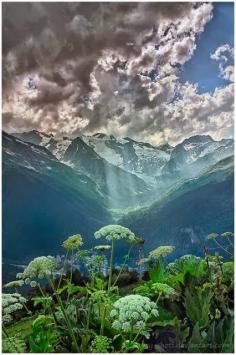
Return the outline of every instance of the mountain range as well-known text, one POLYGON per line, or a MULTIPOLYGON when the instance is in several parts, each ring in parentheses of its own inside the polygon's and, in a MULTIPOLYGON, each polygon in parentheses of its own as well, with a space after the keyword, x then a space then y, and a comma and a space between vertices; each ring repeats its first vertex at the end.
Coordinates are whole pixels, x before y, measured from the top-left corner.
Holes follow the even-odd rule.
POLYGON ((213 140, 209 135, 193 136, 174 146, 167 143, 157 146, 127 138, 119 138, 101 133, 89 136, 83 135, 74 138, 62 137, 58 138, 38 131, 32 131, 23 133, 3 134, 2 144, 3 148, 3 247, 4 259, 21 262, 29 259, 36 255, 55 252, 55 248, 68 235, 79 232, 85 236, 86 245, 90 245, 94 232, 103 225, 110 223, 120 223, 129 227, 136 233, 144 237, 147 250, 159 244, 175 244, 177 253, 190 252, 197 254, 202 250, 205 235, 213 231, 233 230, 233 203, 234 143, 232 139, 213 140), (19 242, 21 246, 21 253, 16 246, 19 242))

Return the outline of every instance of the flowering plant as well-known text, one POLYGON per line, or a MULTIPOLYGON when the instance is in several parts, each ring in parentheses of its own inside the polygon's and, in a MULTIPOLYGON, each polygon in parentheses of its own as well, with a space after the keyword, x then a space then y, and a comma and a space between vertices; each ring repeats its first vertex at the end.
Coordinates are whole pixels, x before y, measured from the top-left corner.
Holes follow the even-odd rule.
POLYGON ((168 285, 164 283, 161 283, 157 282, 152 284, 151 288, 154 292, 159 294, 161 296, 168 298, 168 297, 176 295, 176 293, 175 289, 174 289, 168 285))
POLYGON ((21 278, 24 279, 26 284, 30 284, 31 280, 38 278, 42 279, 48 275, 50 275, 55 268, 56 267, 56 263, 54 258, 50 256, 42 256, 34 259, 30 262, 21 275, 21 278))
POLYGON ((160 246, 155 249, 149 253, 149 258, 152 259, 158 259, 162 257, 164 257, 172 253, 174 250, 175 249, 174 246, 170 246, 169 245, 165 246, 160 246))
POLYGON ((124 239, 129 239, 127 240, 131 241, 135 240, 135 236, 133 232, 128 228, 124 227, 120 225, 108 225, 104 227, 103 227, 95 233, 95 238, 98 239, 103 237, 107 239, 108 241, 124 239))
POLYGON ((110 314, 111 319, 113 320, 112 327, 119 332, 125 333, 140 334, 147 335, 146 331, 147 323, 151 316, 158 317, 158 312, 156 304, 147 297, 142 296, 138 295, 129 295, 124 297, 123 297, 116 301, 113 306, 114 307, 110 314))
POLYGON ((78 249, 81 245, 82 247, 83 243, 82 238, 80 234, 76 234, 76 235, 69 236, 63 243, 63 247, 69 251, 72 251, 78 249))
POLYGON ((13 320, 13 316, 12 316, 15 311, 20 310, 22 309, 27 300, 18 293, 8 294, 4 294, 3 292, 2 297, 2 305, 3 315, 2 317, 3 323, 8 323, 12 321, 13 320))
POLYGON ((3 286, 5 288, 15 288, 15 289, 20 287, 24 285, 24 281, 22 280, 15 280, 13 281, 12 281, 8 283, 3 286))
POLYGON ((111 246, 109 245, 97 245, 99 246, 95 246, 94 249, 99 251, 103 251, 111 249, 111 246))

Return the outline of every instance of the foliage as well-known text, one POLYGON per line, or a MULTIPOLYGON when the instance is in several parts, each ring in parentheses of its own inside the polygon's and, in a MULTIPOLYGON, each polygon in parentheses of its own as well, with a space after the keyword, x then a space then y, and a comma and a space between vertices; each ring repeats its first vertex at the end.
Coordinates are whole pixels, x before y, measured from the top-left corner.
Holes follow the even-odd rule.
POLYGON ((185 291, 185 299, 184 304, 188 318, 195 324, 198 323, 199 327, 203 327, 203 328, 208 325, 209 321, 210 310, 211 304, 211 300, 213 296, 213 293, 209 290, 208 289, 204 290, 200 288, 191 289, 191 291, 188 287, 185 291))
POLYGON ((55 324, 54 323, 53 319, 51 316, 39 315, 33 323, 32 328, 32 332, 29 337, 29 342, 30 352, 43 353, 54 352, 57 342, 58 344, 58 339, 59 335, 54 329, 55 324))
MULTIPOLYGON (((142 269, 147 274, 143 279, 139 269, 130 271, 128 264, 130 251, 143 242, 141 238, 135 236, 133 232, 123 226, 109 225, 95 233, 96 238, 104 237, 110 244, 97 246, 87 250, 80 249, 83 240, 79 234, 67 238, 63 245, 66 250, 66 256, 59 261, 51 256, 37 258, 31 261, 22 273, 17 274, 16 280, 6 286, 20 289, 25 283, 33 288, 32 293, 25 298, 18 293, 2 294, 3 316, 3 338, 2 347, 5 352, 70 353, 113 353, 170 352, 233 352, 233 341, 234 325, 233 318, 234 300, 233 296, 234 266, 232 259, 225 261, 219 253, 209 254, 207 247, 204 259, 193 255, 185 255, 167 264, 165 257, 173 251, 173 246, 158 246, 144 260, 142 269), (123 265, 114 269, 114 249, 121 238, 129 242, 123 265), (78 263, 84 270, 83 282, 76 282, 74 270, 78 263), (110 261, 107 275, 103 270, 109 256, 110 261), (34 316, 30 317, 25 304, 29 305, 34 316)), ((211 242, 223 237, 227 242, 232 239, 233 234, 228 231, 219 235, 210 236, 211 242)))
POLYGON ((108 337, 99 335, 101 336, 95 336, 95 337, 91 344, 91 349, 90 349, 92 353, 108 353, 110 347, 111 341, 108 337))
POLYGON ((24 341, 15 336, 10 337, 6 338, 3 339, 2 348, 3 353, 25 353, 26 351, 26 345, 24 341))

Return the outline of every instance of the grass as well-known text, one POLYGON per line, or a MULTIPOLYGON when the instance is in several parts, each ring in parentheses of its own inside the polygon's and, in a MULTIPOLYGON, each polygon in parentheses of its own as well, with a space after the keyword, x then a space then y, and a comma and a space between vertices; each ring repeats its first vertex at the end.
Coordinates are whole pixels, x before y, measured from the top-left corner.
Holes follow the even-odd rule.
POLYGON ((21 321, 17 322, 6 327, 7 334, 11 337, 12 336, 18 335, 20 339, 24 340, 25 339, 28 337, 32 330, 32 324, 35 318, 36 320, 37 316, 37 315, 31 317, 26 319, 22 319, 21 321))

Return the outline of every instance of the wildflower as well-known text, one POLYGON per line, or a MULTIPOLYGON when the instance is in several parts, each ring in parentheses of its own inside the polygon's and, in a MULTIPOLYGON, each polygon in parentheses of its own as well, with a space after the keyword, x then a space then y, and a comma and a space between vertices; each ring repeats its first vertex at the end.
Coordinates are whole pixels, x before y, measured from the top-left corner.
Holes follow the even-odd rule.
POLYGON ((23 273, 17 273, 16 276, 17 279, 21 279, 23 275, 23 273))
POLYGON ((55 260, 53 257, 49 256, 42 256, 36 258, 31 261, 25 269, 23 273, 22 278, 26 280, 25 281, 26 284, 30 284, 31 280, 38 278, 43 278, 52 273, 56 265, 55 260))
POLYGON ((162 257, 164 257, 173 252, 175 248, 173 247, 175 246, 160 246, 149 253, 149 258, 152 259, 158 259, 162 257))
POLYGON ((95 238, 98 239, 102 237, 106 238, 106 240, 110 241, 124 239, 128 239, 126 240, 131 241, 135 240, 135 236, 133 232, 129 229, 120 225, 108 225, 95 232, 95 238))
POLYGON ((99 246, 95 246, 94 249, 99 251, 103 251, 111 249, 111 246, 109 245, 97 245, 99 246))
POLYGON ((76 234, 69 237, 63 242, 63 247, 68 250, 71 251, 78 249, 79 247, 83 245, 83 243, 82 238, 80 234, 76 234))
POLYGON ((17 288, 21 287, 24 283, 22 280, 14 280, 16 281, 12 281, 4 285, 3 287, 8 288, 17 288))
POLYGON ((214 240, 220 235, 216 233, 211 233, 207 235, 206 239, 209 240, 214 240))
POLYGON ((91 352, 94 353, 106 353, 108 352, 111 341, 108 337, 99 335, 96 335, 93 341, 92 340, 91 348, 91 352))
POLYGON ((8 294, 4 294, 3 292, 2 297, 2 303, 3 321, 4 323, 8 323, 12 321, 13 320, 13 316, 12 316, 15 311, 20 310, 23 308, 23 304, 26 303, 26 299, 23 297, 18 293, 8 294))
POLYGON ((149 263, 150 261, 150 259, 148 258, 143 258, 139 260, 138 264, 140 265, 144 265, 149 263))
POLYGON ((164 296, 168 297, 176 294, 176 292, 173 288, 168 285, 164 283, 157 283, 159 282, 152 284, 152 290, 155 290, 153 291, 159 293, 157 294, 162 294, 164 296))
POLYGON ((135 238, 130 241, 132 244, 137 244, 141 245, 145 243, 145 240, 143 238, 135 236, 135 238))
POLYGON ((30 285, 31 280, 29 279, 31 278, 26 278, 25 280, 25 284, 28 285, 30 285))
POLYGON ((31 281, 30 284, 31 287, 33 288, 37 286, 37 282, 35 281, 31 281))
POLYGON ((158 312, 156 304, 147 297, 142 296, 138 295, 130 295, 123 297, 116 301, 113 305, 113 309, 110 314, 111 319, 113 320, 112 327, 118 331, 126 333, 132 332, 135 333, 139 332, 140 329, 144 331, 148 320, 152 316, 158 316, 158 312))
POLYGON ((221 236, 226 238, 230 238, 234 237, 234 233, 230 232, 225 232, 221 234, 221 236))

